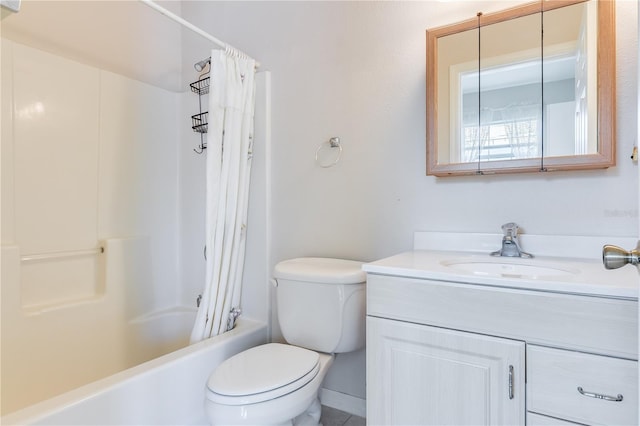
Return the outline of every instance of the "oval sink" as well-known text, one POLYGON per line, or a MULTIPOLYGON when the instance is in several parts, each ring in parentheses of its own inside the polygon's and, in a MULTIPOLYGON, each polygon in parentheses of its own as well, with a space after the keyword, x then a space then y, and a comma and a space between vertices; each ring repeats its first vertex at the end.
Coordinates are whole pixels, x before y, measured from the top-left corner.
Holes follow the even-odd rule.
POLYGON ((535 265, 517 262, 482 260, 465 260, 461 261, 454 260, 450 261, 442 261, 442 265, 453 269, 462 272, 485 276, 494 276, 514 278, 542 279, 547 277, 573 275, 577 273, 577 271, 567 268, 549 265, 535 265))

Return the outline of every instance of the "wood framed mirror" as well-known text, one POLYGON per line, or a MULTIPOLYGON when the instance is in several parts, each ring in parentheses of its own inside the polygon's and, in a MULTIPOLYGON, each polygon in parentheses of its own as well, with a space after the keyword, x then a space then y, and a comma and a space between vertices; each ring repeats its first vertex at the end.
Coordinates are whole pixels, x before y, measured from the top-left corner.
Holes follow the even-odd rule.
POLYGON ((541 0, 499 12, 477 16, 463 22, 427 30, 427 175, 445 176, 607 168, 615 164, 615 0, 541 0))

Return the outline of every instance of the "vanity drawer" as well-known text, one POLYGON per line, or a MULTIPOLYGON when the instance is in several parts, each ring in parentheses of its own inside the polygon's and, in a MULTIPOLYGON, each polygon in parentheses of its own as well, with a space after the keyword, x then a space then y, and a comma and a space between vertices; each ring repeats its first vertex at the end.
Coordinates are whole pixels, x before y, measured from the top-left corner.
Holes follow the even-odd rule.
POLYGON ((629 360, 549 348, 532 345, 527 345, 527 394, 529 411, 571 421, 589 424, 611 424, 615 425, 638 424, 638 362, 629 360), (621 401, 609 400, 616 399, 622 395, 621 401))
POLYGON ((581 426, 581 424, 558 419, 556 418, 541 415, 530 412, 527 412, 526 419, 526 426, 531 426, 581 426))

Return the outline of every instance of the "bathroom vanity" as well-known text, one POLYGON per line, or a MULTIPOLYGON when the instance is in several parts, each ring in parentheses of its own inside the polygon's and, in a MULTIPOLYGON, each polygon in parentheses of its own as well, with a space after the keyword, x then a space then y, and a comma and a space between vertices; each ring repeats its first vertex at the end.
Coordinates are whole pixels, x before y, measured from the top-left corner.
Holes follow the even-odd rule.
POLYGON ((485 424, 489 425, 608 424, 638 424, 638 275, 634 267, 607 272, 598 259, 588 258, 594 246, 598 257, 602 244, 594 238, 568 237, 560 243, 549 244, 548 237, 523 238, 523 247, 537 256, 532 259, 492 257, 488 254, 500 242, 500 237, 483 234, 457 235, 444 242, 442 233, 416 233, 416 250, 364 265, 367 276, 367 421, 371 424, 485 424), (560 257, 563 245, 581 258, 560 257), (552 257, 540 256, 545 246, 552 257), (456 251, 453 247, 465 247, 466 252, 456 251))

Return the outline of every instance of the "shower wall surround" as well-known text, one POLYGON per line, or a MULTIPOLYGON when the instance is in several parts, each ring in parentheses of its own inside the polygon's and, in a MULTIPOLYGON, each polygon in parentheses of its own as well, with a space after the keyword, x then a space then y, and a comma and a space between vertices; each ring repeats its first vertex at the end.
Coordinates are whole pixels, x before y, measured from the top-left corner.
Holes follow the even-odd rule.
POLYGON ((177 261, 177 166, 179 94, 162 89, 2 38, 2 364, 3 412, 7 412, 127 367, 125 340, 119 336, 121 323, 143 314, 175 305, 178 292, 177 261), (20 262, 24 255, 89 249, 99 246, 107 248, 105 254, 57 258, 44 261, 20 262))

